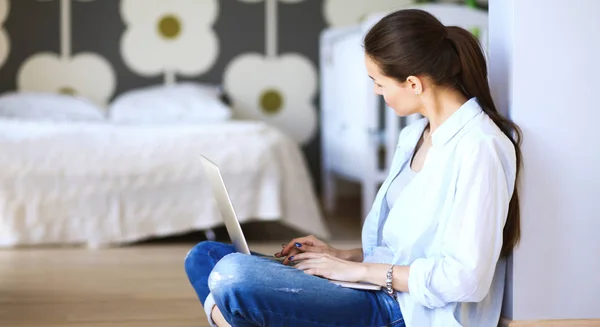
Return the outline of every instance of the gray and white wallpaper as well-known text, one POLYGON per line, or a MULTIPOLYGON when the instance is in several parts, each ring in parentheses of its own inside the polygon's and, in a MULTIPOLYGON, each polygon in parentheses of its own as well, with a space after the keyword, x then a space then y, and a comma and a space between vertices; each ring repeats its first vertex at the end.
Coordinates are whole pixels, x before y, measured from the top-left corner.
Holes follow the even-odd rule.
POLYGON ((10 0, 0 0, 0 92, 11 90, 46 91, 84 96, 103 106, 123 92, 145 86, 182 81, 194 81, 221 84, 229 96, 237 117, 265 120, 287 132, 304 148, 313 175, 318 182, 319 161, 318 104, 318 46, 320 34, 325 27, 354 24, 372 12, 397 9, 413 0, 10 0))

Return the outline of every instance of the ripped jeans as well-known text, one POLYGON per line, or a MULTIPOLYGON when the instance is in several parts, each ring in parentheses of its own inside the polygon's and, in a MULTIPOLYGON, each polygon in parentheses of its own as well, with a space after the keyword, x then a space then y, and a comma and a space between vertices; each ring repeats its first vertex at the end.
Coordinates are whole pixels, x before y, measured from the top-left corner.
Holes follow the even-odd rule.
MULTIPOLYGON (((198 244, 189 252, 185 260, 185 269, 189 280, 205 309, 209 318, 214 303, 219 308, 225 318, 233 327, 262 326, 274 327, 281 326, 292 327, 299 326, 308 327, 312 326, 377 327, 381 326, 398 327, 405 327, 398 303, 383 291, 369 291, 344 288, 321 278, 309 275, 295 268, 264 257, 259 254, 247 255, 236 253, 231 245, 217 242, 206 241, 198 244)), ((214 326, 210 317, 209 322, 214 326)))

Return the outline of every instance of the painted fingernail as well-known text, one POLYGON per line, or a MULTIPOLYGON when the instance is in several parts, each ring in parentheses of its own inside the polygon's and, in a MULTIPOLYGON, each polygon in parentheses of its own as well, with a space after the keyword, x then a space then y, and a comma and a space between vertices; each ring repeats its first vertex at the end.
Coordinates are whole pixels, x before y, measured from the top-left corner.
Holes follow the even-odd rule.
POLYGON ((289 261, 293 260, 294 258, 294 256, 290 256, 292 257, 289 257, 289 261))
POLYGON ((303 245, 299 243, 295 243, 296 248, 297 247, 301 247, 303 245))

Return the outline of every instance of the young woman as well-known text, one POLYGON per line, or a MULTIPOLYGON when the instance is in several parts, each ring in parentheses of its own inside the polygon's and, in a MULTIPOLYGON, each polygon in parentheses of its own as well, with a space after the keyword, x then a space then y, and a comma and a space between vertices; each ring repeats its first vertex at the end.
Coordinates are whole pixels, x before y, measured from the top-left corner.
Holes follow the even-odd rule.
POLYGON ((498 325, 504 288, 505 260, 519 241, 519 207, 516 183, 521 162, 519 128, 498 113, 490 94, 485 60, 477 40, 467 31, 458 27, 446 27, 430 14, 419 10, 400 10, 382 19, 367 34, 364 41, 366 68, 375 85, 375 90, 400 117, 417 113, 425 117, 402 130, 388 178, 382 186, 363 227, 361 249, 347 250, 335 249, 311 236, 292 240, 276 256, 285 257, 284 264, 261 257, 236 254, 230 245, 205 241, 192 249, 186 259, 185 266, 190 281, 202 302, 211 323, 220 326, 369 326, 448 327, 463 326, 494 327, 498 325), (370 282, 382 286, 382 291, 366 291, 340 287, 319 276, 337 280, 370 282))

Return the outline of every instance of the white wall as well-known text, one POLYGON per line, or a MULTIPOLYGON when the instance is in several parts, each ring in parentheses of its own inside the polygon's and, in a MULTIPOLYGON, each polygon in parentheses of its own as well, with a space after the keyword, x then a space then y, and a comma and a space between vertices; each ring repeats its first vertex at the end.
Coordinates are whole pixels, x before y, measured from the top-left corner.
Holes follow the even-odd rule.
MULTIPOLYGON (((510 102, 512 98, 512 94, 511 89, 513 85, 511 81, 513 63, 512 59, 513 51, 514 26, 513 13, 514 0, 493 0, 489 5, 488 63, 491 87, 495 103, 499 110, 506 116, 509 112, 510 102)), ((507 273, 504 303, 502 315, 510 319, 513 319, 513 281, 512 277, 513 261, 513 257, 510 257, 507 264, 507 273)))
POLYGON ((600 53, 600 0, 549 1, 545 0, 492 0, 490 4, 490 69, 492 86, 497 101, 508 108, 511 117, 524 131, 523 151, 525 162, 521 189, 522 211, 522 243, 514 254, 509 280, 505 313, 514 320, 543 319, 573 319, 600 318, 600 53))

